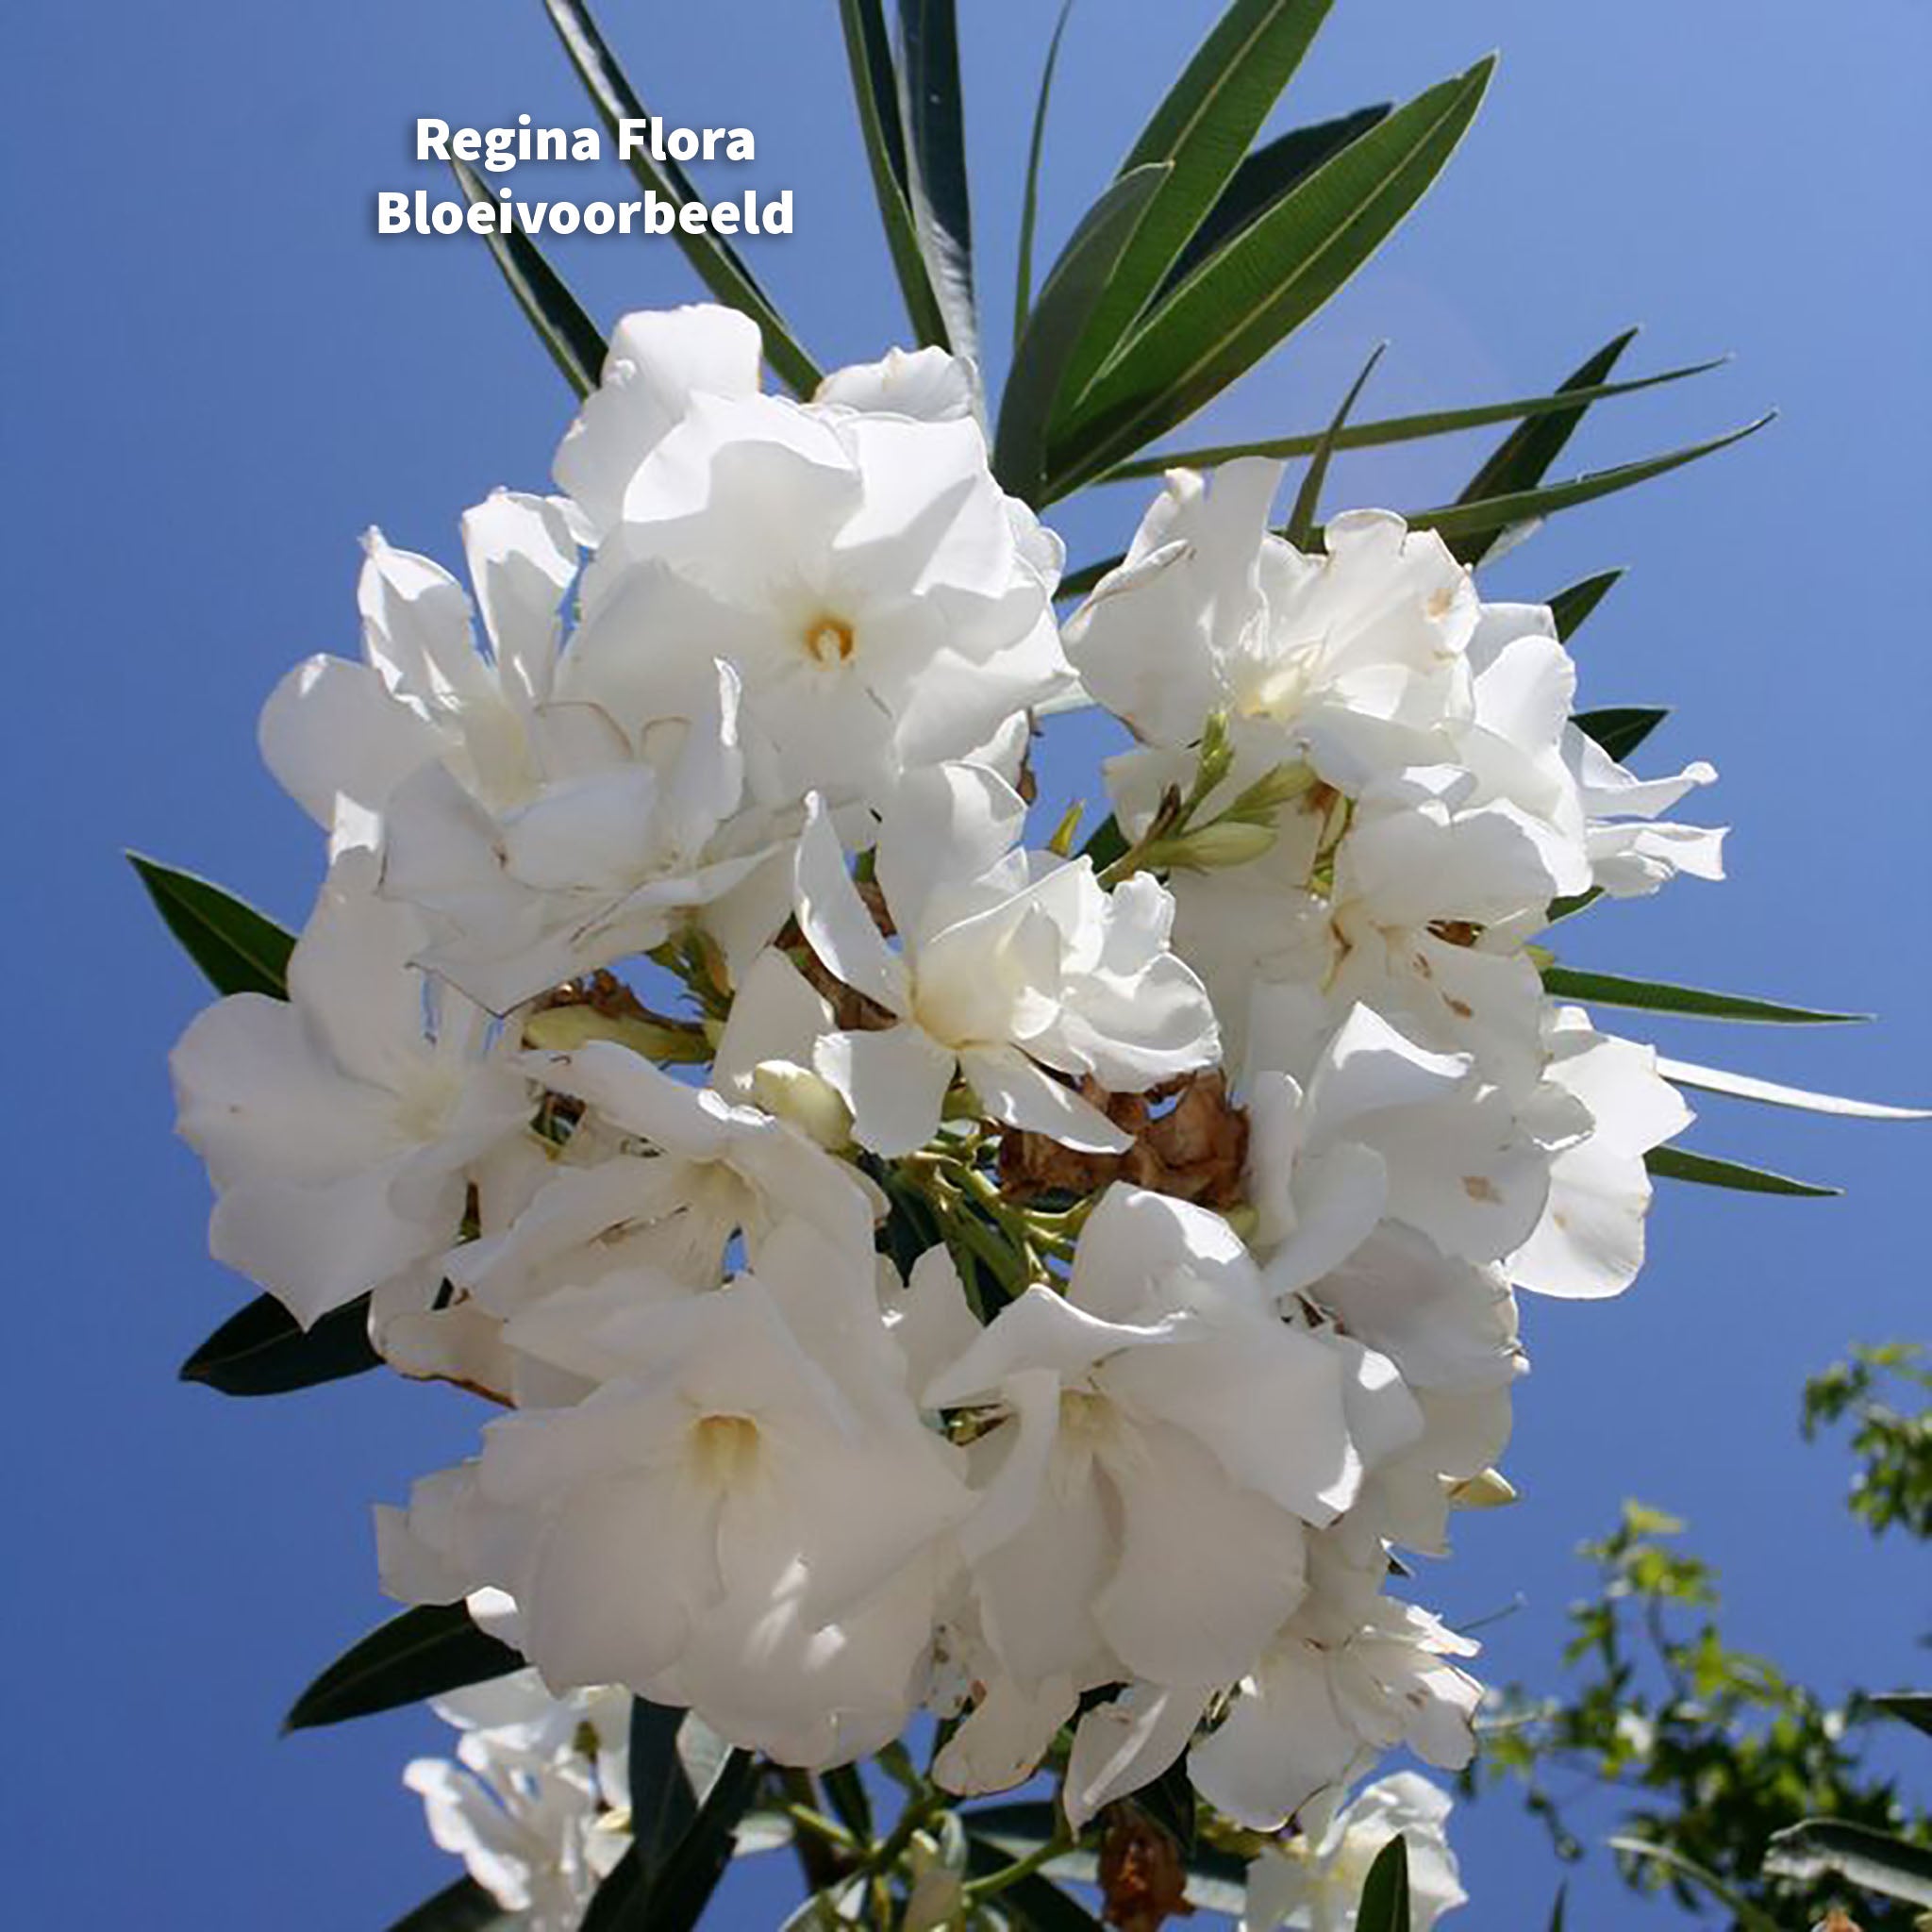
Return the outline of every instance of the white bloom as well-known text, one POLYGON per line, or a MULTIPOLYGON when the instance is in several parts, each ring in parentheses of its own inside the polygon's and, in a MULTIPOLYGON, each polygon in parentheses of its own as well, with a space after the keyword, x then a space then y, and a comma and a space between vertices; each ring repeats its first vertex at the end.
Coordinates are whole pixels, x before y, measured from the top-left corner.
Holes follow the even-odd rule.
POLYGON ((698 308, 620 324, 604 380, 558 453, 558 478, 581 503, 598 551, 583 580, 583 619, 558 686, 633 727, 665 709, 664 695, 715 658, 731 662, 744 684, 744 741, 753 795, 767 805, 793 804, 814 790, 843 803, 885 794, 902 772, 984 749, 1027 709, 1069 683, 1050 607, 1063 555, 1059 543, 993 481, 979 425, 958 408, 964 373, 935 352, 835 375, 810 404, 757 393, 758 331, 724 309, 698 308))
POLYGON ((1219 1050, 1214 1020, 1199 980, 1166 949, 1173 903, 1158 882, 1139 874, 1108 893, 1087 862, 1014 850, 1026 808, 1004 779, 977 765, 947 764, 908 778, 883 821, 878 839, 876 876, 900 943, 889 946, 853 884, 831 823, 814 804, 797 855, 799 924, 826 968, 892 1018, 884 1029, 836 1033, 819 1042, 814 1065, 851 1107, 857 1139, 878 1154, 907 1154, 932 1136, 955 1072, 964 1074, 991 1117, 1080 1147, 1118 1152, 1129 1143, 1119 1129, 1051 1073, 1092 1076, 1108 1091, 1138 1091, 1213 1061, 1219 1050))
POLYGON ((1708 763, 1698 759, 1672 777, 1642 781, 1624 769, 1587 735, 1572 725, 1566 735, 1564 754, 1574 774, 1590 822, 1587 840, 1594 884, 1612 898, 1651 893, 1680 873, 1708 880, 1722 879, 1724 830, 1653 823, 1692 790, 1714 781, 1717 774, 1708 763))
POLYGON ((1296 1837, 1250 1864, 1241 1932, 1274 1932, 1284 1924, 1302 1932, 1353 1932, 1365 1882, 1376 1857, 1397 1834, 1406 1840, 1410 1923, 1415 1932, 1428 1932, 1440 1917, 1468 1900, 1445 1830, 1451 1805, 1447 1792, 1413 1773, 1400 1773, 1366 1787, 1322 1827, 1308 1820, 1296 1837))
POLYGON ((218 1196, 209 1229, 212 1253, 278 1296, 304 1324, 441 1253, 454 1241, 463 1215, 467 1169, 529 1121, 530 1086, 491 1045, 488 1015, 411 967, 424 935, 414 913, 374 896, 372 856, 352 850, 337 860, 290 961, 288 1001, 248 992, 219 1001, 192 1024, 171 1056, 181 1133, 205 1159, 218 1196))

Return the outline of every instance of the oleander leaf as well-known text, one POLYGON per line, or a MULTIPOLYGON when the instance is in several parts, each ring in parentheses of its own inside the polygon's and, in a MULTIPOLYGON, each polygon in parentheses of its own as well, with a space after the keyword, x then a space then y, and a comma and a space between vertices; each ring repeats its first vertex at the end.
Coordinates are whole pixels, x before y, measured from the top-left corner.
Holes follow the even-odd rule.
POLYGON ((1017 345, 1024 335, 1033 299, 1033 256, 1038 215, 1039 183, 1044 139, 1059 50, 1072 10, 1073 0, 1062 0, 1044 60, 1031 128, 1017 246, 1013 341, 1017 345))
POLYGON ((466 1876, 446 1887, 391 1924, 387 1932, 507 1932, 517 1921, 494 1897, 474 1879, 466 1876))
POLYGON ((632 1701, 628 1739, 628 1771, 632 1838, 643 1874, 653 1876, 694 1821, 698 1803, 678 1750, 678 1735, 687 1712, 635 1696, 632 1701))
POLYGON ((1923 1907, 1932 1907, 1932 1849, 1867 1826, 1833 1819, 1813 1818, 1773 1834, 1763 1867, 1768 1874, 1807 1883, 1834 1873, 1862 1890, 1923 1907))
POLYGON ((979 353, 972 254, 970 204, 955 0, 899 0, 900 52, 899 84, 907 161, 907 196, 925 270, 947 335, 944 346, 977 365, 979 353))
POLYGON ((1385 341, 1373 350, 1339 407, 1321 443, 1311 455, 1283 532, 1289 542, 1305 549, 1315 526, 1321 494, 1339 435, 1388 344, 1385 341))
POLYGON ((1670 714, 1668 708, 1622 707, 1602 708, 1575 714, 1571 722, 1620 764, 1636 751, 1670 714))
POLYGON ((1356 1932, 1410 1932, 1410 1910, 1407 1846, 1404 1835, 1398 1832, 1387 1842, 1372 1863, 1365 1881, 1356 1922, 1356 1932))
POLYGON ((251 991, 279 999, 287 999, 287 968, 295 941, 293 935, 218 885, 130 851, 126 856, 168 928, 217 991, 225 995, 251 991))
POLYGON ((525 1668, 525 1659, 517 1651, 476 1626, 463 1603, 415 1607, 389 1620, 353 1645, 303 1690, 283 1722, 284 1732, 323 1726, 401 1707, 525 1668))
POLYGON ((1869 1102, 1797 1088, 1720 1069, 1667 1058, 1658 1058, 1657 1071, 1675 1085, 1771 1105, 1846 1118, 1900 1121, 1932 1118, 1926 1109, 1869 1102))
POLYGON ((1566 641, 1584 623, 1625 573, 1621 567, 1600 573, 1575 583, 1554 594, 1548 601, 1557 636, 1566 641))
POLYGON ((578 1932, 692 1932, 731 1860, 734 1828, 749 1807, 760 1776, 759 1759, 753 1754, 735 1747, 729 1751, 689 1825, 654 1872, 646 1870, 635 1841, 603 1881, 584 1915, 578 1932))
POLYGON ((1932 1734, 1932 1692, 1912 1691, 1866 1694, 1858 1700, 1860 1705, 1899 1720, 1927 1734, 1932 1734))
MULTIPOLYGON (((533 239, 513 229, 504 234, 493 229, 482 234, 496 266, 547 353, 579 397, 587 395, 598 385, 607 351, 606 340, 567 286, 547 262, 533 239)), ((498 207, 495 196, 465 162, 453 158, 451 164, 461 191, 470 203, 498 207)))
POLYGON ((220 1325, 179 1367, 179 1379, 203 1384, 230 1396, 254 1397, 285 1393, 361 1374, 382 1365, 369 1336, 369 1296, 365 1294, 327 1313, 306 1330, 279 1301, 269 1295, 258 1296, 220 1325))
POLYGON ((1736 1921, 1736 1932, 1780 1932, 1775 1922, 1701 1864, 1673 1847, 1621 1834, 1607 1840, 1610 1846, 1627 1857, 1659 1864, 1678 1877, 1707 1891, 1731 1912, 1736 1921))
POLYGON ((1653 1176, 1734 1191, 1799 1198, 1837 1197, 1842 1191, 1833 1187, 1809 1183, 1733 1161, 1677 1147, 1658 1147, 1645 1155, 1645 1166, 1653 1176))
POLYGON ((1747 996, 1552 965, 1542 972, 1544 990, 1555 996, 1591 1004, 1665 1012, 1722 1021, 1793 1024, 1849 1024, 1866 1020, 1871 1016, 1809 1008, 1747 996))

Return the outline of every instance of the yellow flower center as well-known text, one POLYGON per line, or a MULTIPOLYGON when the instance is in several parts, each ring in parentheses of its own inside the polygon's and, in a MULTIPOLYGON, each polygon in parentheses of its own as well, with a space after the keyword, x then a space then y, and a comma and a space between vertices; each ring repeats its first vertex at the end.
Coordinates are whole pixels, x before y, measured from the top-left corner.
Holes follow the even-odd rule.
POLYGON ((853 655, 855 641, 853 626, 844 620, 822 613, 810 621, 804 629, 803 641, 808 654, 820 665, 845 663, 853 655))
POLYGON ((687 1450, 693 1473, 702 1480, 723 1490, 734 1489, 747 1479, 757 1466, 760 1449, 760 1433, 756 1421, 744 1415, 722 1413, 703 1415, 691 1426, 687 1450))

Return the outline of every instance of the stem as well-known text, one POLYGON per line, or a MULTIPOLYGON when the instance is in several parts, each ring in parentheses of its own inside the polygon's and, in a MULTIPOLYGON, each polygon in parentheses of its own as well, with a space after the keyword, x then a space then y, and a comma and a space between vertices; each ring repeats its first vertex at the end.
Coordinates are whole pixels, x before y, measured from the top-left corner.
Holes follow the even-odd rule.
POLYGON ((1057 1829, 1054 1837, 1010 1865, 978 1879, 968 1881, 963 1889, 966 1899, 974 1905, 1013 1886, 1075 1848, 1078 1840, 1069 1835, 1063 1822, 1057 1829))

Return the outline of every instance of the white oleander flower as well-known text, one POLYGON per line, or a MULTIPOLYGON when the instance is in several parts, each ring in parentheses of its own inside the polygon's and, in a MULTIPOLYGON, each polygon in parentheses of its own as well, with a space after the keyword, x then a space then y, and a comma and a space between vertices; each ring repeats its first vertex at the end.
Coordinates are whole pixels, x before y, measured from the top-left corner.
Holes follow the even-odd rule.
POLYGON ((526 1932, 575 1932, 600 1882, 620 1860, 631 1839, 615 1822, 627 1810, 629 1693, 605 1688, 551 1697, 534 1671, 526 1670, 433 1701, 432 1709, 461 1731, 456 1764, 445 1758, 418 1757, 407 1766, 403 1782, 422 1798, 432 1838, 441 1848, 461 1857, 470 1875, 526 1932))
POLYGON ((856 1139, 879 1155, 908 1154, 932 1137, 955 1073, 965 1076, 990 1117, 1085 1149, 1122 1151, 1128 1138, 1054 1074, 1092 1076, 1108 1091, 1141 1091, 1218 1058, 1216 1023, 1200 981, 1166 948, 1173 902, 1156 880, 1140 874, 1107 891, 1088 862, 1015 850, 1026 808, 1006 781, 980 766, 949 763, 907 778, 878 830, 875 874, 899 943, 889 945, 848 874, 843 853, 825 812, 814 802, 797 855, 799 924, 826 969, 881 1008, 890 1025, 831 1034, 819 1042, 813 1064, 851 1108, 856 1139))
POLYGON ((1651 893, 1680 873, 1711 881, 1722 880, 1724 830, 1655 822, 1692 790, 1713 782, 1718 774, 1708 763, 1698 759, 1672 776, 1646 781, 1628 772, 1583 732, 1572 726, 1565 737, 1565 756, 1574 773, 1590 821, 1587 841, 1594 885, 1613 898, 1651 893))
POLYGON ((751 795, 774 807, 820 791, 838 805, 885 797, 902 773, 1009 741, 1029 708, 1071 685, 1050 608, 1064 555, 1058 541, 992 480, 984 434, 967 408, 964 372, 937 350, 835 374, 808 404, 758 392, 758 333, 753 324, 724 309, 699 307, 620 323, 604 376, 558 454, 557 479, 579 503, 597 555, 583 575, 582 622, 559 677, 559 689, 635 728, 666 709, 666 697, 716 658, 732 663, 743 684, 743 735, 751 795))
POLYGON ((277 1296, 304 1324, 436 1257, 454 1241, 463 1216, 469 1171, 528 1124, 534 1090, 491 1041, 488 1014, 413 967, 424 931, 413 911, 375 896, 373 855, 353 849, 337 859, 289 963, 287 1001, 251 992, 230 996, 201 1013, 171 1055, 180 1132, 205 1159, 218 1197, 210 1223, 210 1251, 277 1296))
POLYGON ((1414 1932, 1427 1932, 1443 1914, 1467 1902, 1446 1828, 1452 1802, 1446 1792, 1414 1773, 1399 1773, 1366 1787, 1324 1822, 1304 1817, 1300 1832, 1250 1863, 1241 1932, 1274 1932, 1285 1925, 1298 1932, 1354 1932, 1364 1885, 1376 1857, 1397 1834, 1406 1840, 1409 1923, 1414 1932))

